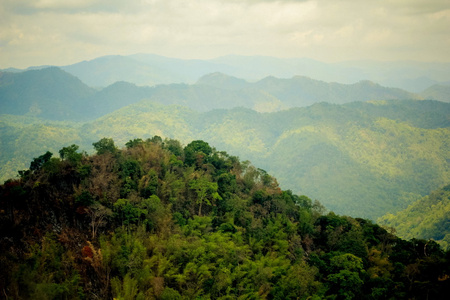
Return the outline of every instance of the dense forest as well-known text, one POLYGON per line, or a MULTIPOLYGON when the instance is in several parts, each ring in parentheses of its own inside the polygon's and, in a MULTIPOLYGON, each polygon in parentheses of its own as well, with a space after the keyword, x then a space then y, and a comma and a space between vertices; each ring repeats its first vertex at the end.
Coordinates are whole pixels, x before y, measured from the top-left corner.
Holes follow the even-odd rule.
POLYGON ((413 203, 405 209, 395 214, 390 213, 377 220, 381 224, 396 228, 396 233, 400 236, 407 239, 414 238, 431 238, 440 244, 444 248, 450 247, 450 185, 447 185, 442 188, 435 191, 413 203))
POLYGON ((96 154, 88 155, 75 144, 61 148, 55 155, 48 151, 32 160, 29 169, 19 171, 19 178, 7 180, 0 188, 0 297, 10 299, 224 299, 447 299, 450 289, 450 251, 445 251, 433 240, 412 239, 408 241, 396 237, 391 230, 383 228, 369 220, 339 215, 326 211, 320 203, 280 188, 275 178, 248 162, 218 150, 201 140, 195 140, 184 146, 177 140, 155 137, 145 140, 133 138, 120 150, 112 138, 103 138, 93 143, 96 154))
POLYGON ((41 155, 42 148, 55 153, 65 145, 76 144, 90 152, 92 143, 105 136, 113 138, 117 145, 121 147, 131 138, 149 138, 148 132, 164 137, 175 138, 186 144, 195 139, 207 141, 210 145, 251 161, 277 178, 282 188, 317 199, 329 209, 337 213, 374 220, 388 213, 394 213, 405 208, 414 201, 449 183, 450 175, 449 158, 450 104, 436 101, 395 100, 388 101, 355 102, 342 105, 323 103, 271 113, 261 113, 245 108, 209 111, 201 113, 182 106, 160 104, 149 100, 144 100, 89 122, 81 123, 44 120, 26 116, 0 115, 0 182, 16 175, 18 170, 24 169, 32 158, 41 155))

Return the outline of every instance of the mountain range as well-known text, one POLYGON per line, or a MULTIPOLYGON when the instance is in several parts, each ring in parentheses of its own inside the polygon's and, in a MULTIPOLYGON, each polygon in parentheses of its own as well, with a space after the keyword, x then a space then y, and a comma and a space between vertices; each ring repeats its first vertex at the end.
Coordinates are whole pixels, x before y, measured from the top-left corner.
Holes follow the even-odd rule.
MULTIPOLYGON (((396 88, 390 88, 368 81, 362 81, 352 84, 330 83, 301 76, 286 79, 269 76, 255 82, 217 72, 203 75, 193 84, 177 83, 149 86, 139 86, 134 83, 119 81, 103 88, 90 87, 77 77, 56 66, 19 72, 0 72, 0 160, 2 181, 13 176, 20 170, 28 168, 26 163, 46 150, 54 151, 73 143, 80 145, 83 150, 91 151, 92 143, 103 137, 111 137, 120 145, 124 145, 128 139, 156 135, 178 139, 185 143, 197 139, 204 139, 214 146, 236 154, 257 164, 278 178, 281 186, 320 200, 330 209, 339 213, 376 219, 387 213, 394 213, 449 182, 449 140, 450 114, 448 93, 445 85, 431 87, 419 95, 396 88), (423 99, 437 98, 442 101, 423 101, 423 99)), ((199 65, 200 61, 175 61, 159 57, 161 68, 170 73, 179 63, 199 65), (173 68, 166 67, 168 62, 173 62, 173 68)), ((98 74, 92 78, 102 78, 102 60, 116 61, 117 57, 105 57, 96 61, 98 74)), ((204 63, 195 75, 208 71, 209 64, 204 63)), ((157 58, 145 56, 138 57, 141 62, 152 61, 157 58)), ((223 58, 214 62, 230 66, 228 58, 223 58)), ((136 57, 118 57, 124 60, 122 66, 128 66, 127 61, 136 57)), ((272 60, 273 66, 277 66, 277 60, 272 60)), ((235 57, 231 61, 238 62, 239 58, 235 57)), ((261 60, 255 58, 250 64, 261 60)))
POLYGON ((103 57, 65 67, 38 67, 0 72, 0 182, 0 254, 0 287, 2 297, 20 299, 382 299, 447 299, 450 291, 450 105, 447 64, 392 63, 391 69, 384 63, 354 62, 327 64, 311 60, 229 56, 209 61, 172 59, 149 55, 103 57), (386 87, 381 85, 383 78, 390 80, 386 87))
MULTIPOLYGON (((411 92, 418 93, 434 85, 450 85, 450 63, 402 61, 391 62, 369 61, 350 61, 335 63, 327 63, 305 58, 280 58, 260 56, 243 56, 231 55, 208 60, 193 60, 172 58, 150 54, 137 54, 125 56, 115 55, 105 56, 60 67, 64 70, 77 77, 90 87, 105 87, 119 81, 126 81, 140 86, 179 83, 193 84, 201 77, 210 73, 219 72, 254 82, 269 76, 281 78, 291 78, 299 75, 324 81, 351 84, 366 80, 372 81, 382 85, 404 89, 411 92)), ((12 68, 3 71, 22 71, 12 68)), ((29 68, 34 69, 46 67, 45 66, 29 68)))
MULTIPOLYGON (((147 98, 158 103, 182 105, 201 112, 217 109, 224 109, 236 107, 244 107, 256 110, 260 112, 271 112, 294 107, 303 107, 319 102, 326 102, 340 104, 356 101, 402 99, 420 99, 424 97, 395 88, 387 88, 369 81, 363 81, 353 84, 329 83, 305 77, 297 76, 287 79, 267 77, 254 83, 220 73, 214 73, 203 76, 194 85, 180 84, 159 85, 154 87, 144 86, 137 86, 132 83, 120 81, 99 90, 88 86, 72 75, 56 67, 47 68, 16 73, 8 72, 1 73, 0 82, 0 110, 3 114, 26 115, 55 120, 63 120, 82 121, 95 119, 120 108, 147 98)), ((435 92, 429 96, 445 94, 446 90, 435 92)))

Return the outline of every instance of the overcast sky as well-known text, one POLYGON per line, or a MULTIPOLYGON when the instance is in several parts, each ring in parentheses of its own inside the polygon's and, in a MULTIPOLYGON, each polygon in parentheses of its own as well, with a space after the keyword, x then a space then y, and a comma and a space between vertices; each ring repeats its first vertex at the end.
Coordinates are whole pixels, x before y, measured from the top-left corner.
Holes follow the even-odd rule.
POLYGON ((0 0, 0 68, 15 67, 21 68, 45 64, 66 65, 110 54, 152 53, 170 57, 207 59, 229 54, 248 55, 263 55, 281 57, 307 57, 327 62, 361 59, 383 60, 450 61, 450 0, 444 0, 217 0, 26 0, 0 0))

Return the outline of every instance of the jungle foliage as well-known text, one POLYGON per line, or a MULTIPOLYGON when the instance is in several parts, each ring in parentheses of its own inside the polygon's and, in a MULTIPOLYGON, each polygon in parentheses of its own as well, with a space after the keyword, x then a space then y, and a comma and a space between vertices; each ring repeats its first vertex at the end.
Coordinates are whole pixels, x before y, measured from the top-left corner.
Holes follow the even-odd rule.
POLYGON ((412 238, 431 238, 440 244, 444 249, 450 247, 450 184, 443 187, 416 201, 405 209, 395 214, 388 214, 378 219, 378 223, 388 226, 396 228, 396 233, 403 238, 409 239, 412 238))
POLYGON ((218 150, 200 139, 183 146, 179 141, 155 136, 146 140, 135 138, 128 141, 125 148, 119 149, 111 138, 103 138, 93 144, 97 153, 89 156, 75 145, 62 148, 57 158, 48 152, 32 160, 30 169, 21 171, 19 178, 6 181, 0 188, 0 289, 2 297, 17 299, 241 299, 445 299, 450 291, 450 252, 445 252, 432 240, 402 240, 372 221, 327 213, 319 202, 280 188, 275 178, 248 162, 218 150))

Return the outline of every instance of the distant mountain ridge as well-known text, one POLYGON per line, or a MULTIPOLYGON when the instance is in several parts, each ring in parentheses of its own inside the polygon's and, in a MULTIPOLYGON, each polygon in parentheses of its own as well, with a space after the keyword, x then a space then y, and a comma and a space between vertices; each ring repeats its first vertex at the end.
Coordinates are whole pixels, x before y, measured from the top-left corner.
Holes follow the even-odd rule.
MULTIPOLYGON (((116 55, 104 56, 66 66, 61 66, 62 69, 76 76, 86 84, 93 87, 106 87, 117 81, 125 81, 139 85, 152 85, 179 83, 193 84, 201 77, 210 73, 220 72, 251 81, 256 81, 269 76, 274 76, 280 78, 291 78, 295 76, 304 76, 328 82, 335 82, 345 84, 351 84, 365 80, 372 81, 384 86, 400 88, 415 93, 421 92, 435 84, 442 84, 450 81, 450 63, 402 61, 387 62, 377 61, 348 61, 336 63, 327 63, 307 58, 282 58, 259 56, 246 56, 230 55, 208 60, 171 58, 152 54, 135 54, 126 56, 116 55)), ((19 71, 13 67, 2 71, 19 71)), ((30 67, 29 69, 44 68, 42 67, 30 67)))
POLYGON ((56 67, 50 67, 38 70, 33 70, 17 73, 12 73, 4 72, 0 74, 0 112, 4 114, 8 114, 38 116, 42 118, 55 120, 76 119, 83 118, 84 109, 89 103, 88 101, 89 97, 95 94, 95 90, 86 85, 74 76, 56 67))
POLYGON ((439 84, 431 86, 419 94, 425 99, 432 99, 444 102, 450 102, 450 86, 449 84, 445 85, 446 84, 438 85, 439 84))
POLYGON ((281 79, 273 77, 267 77, 256 82, 251 82, 217 72, 203 76, 194 85, 180 84, 160 85, 152 87, 146 86, 137 86, 132 83, 119 81, 99 90, 89 87, 74 76, 56 67, 51 67, 38 70, 31 70, 17 73, 3 72, 0 78, 0 111, 5 114, 26 115, 55 120, 85 121, 94 119, 136 102, 147 99, 164 104, 184 105, 198 111, 203 112, 215 109, 229 109, 235 107, 245 107, 261 112, 272 112, 295 107, 302 107, 321 102, 341 104, 356 101, 402 99, 421 99, 420 96, 395 88, 387 88, 368 81, 364 81, 353 84, 328 83, 301 76, 296 76, 289 79, 281 79))

